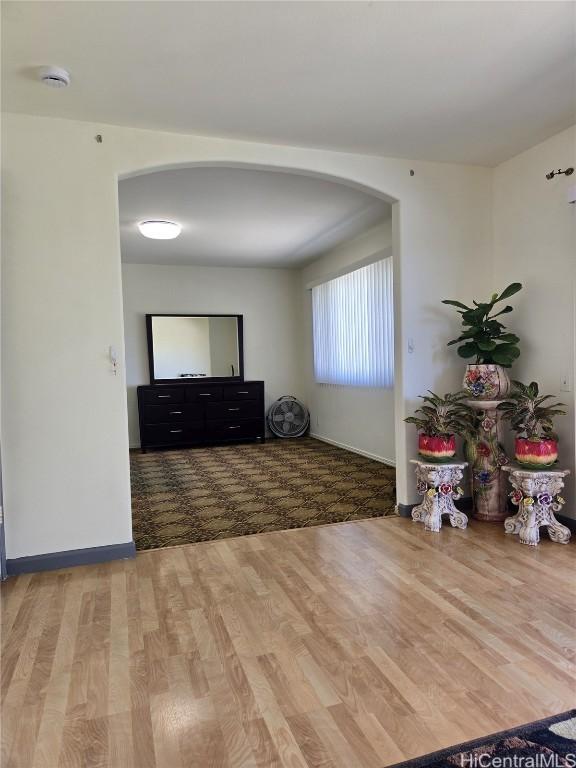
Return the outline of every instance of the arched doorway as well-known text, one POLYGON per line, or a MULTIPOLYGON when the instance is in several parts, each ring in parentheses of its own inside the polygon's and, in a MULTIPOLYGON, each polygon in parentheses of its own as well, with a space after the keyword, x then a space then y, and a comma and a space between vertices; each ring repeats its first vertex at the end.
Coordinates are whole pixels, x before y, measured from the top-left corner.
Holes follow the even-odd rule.
MULTIPOLYGON (((123 228, 123 256, 132 246, 137 247, 140 242, 134 238, 130 241, 131 233, 125 231, 130 228, 134 231, 134 222, 136 218, 152 216, 169 219, 173 210, 166 202, 172 196, 172 186, 165 184, 168 179, 175 187, 177 178, 179 184, 183 178, 202 177, 205 188, 210 186, 210 176, 227 175, 228 180, 236 174, 252 179, 263 174, 270 178, 275 177, 285 183, 301 183, 301 195, 309 194, 311 202, 314 195, 302 190, 306 190, 307 185, 315 190, 317 201, 320 196, 316 188, 322 189, 322 186, 337 188, 344 196, 370 199, 376 208, 380 207, 385 208, 390 216, 390 237, 381 249, 381 256, 393 260, 395 256, 394 242, 391 234, 392 224, 391 219, 393 207, 398 203, 388 195, 352 181, 338 178, 315 172, 297 170, 289 168, 242 163, 214 163, 202 162, 197 163, 172 165, 142 170, 122 177, 120 181, 120 223, 123 228), (147 198, 154 197, 150 190, 161 178, 165 186, 160 185, 160 189, 156 196, 156 200, 163 200, 159 214, 154 212, 159 207, 155 202, 156 208, 146 208, 147 198), (130 200, 130 189, 133 193, 130 200)), ((134 437, 137 433, 137 415, 135 391, 137 384, 148 383, 141 380, 141 373, 147 369, 142 359, 142 352, 145 348, 142 337, 134 342, 129 337, 135 326, 136 314, 140 313, 139 322, 144 308, 140 306, 135 314, 130 307, 127 311, 127 291, 132 297, 134 292, 126 286, 131 280, 125 276, 131 272, 131 266, 125 267, 124 291, 125 315, 127 364, 129 395, 129 419, 131 423, 131 444, 133 448, 138 444, 134 437), (134 378, 131 374, 135 364, 140 371, 134 378), (134 364, 134 358, 141 357, 134 364)), ((322 435, 316 414, 320 409, 320 401, 327 400, 326 391, 320 391, 316 401, 309 397, 308 402, 312 399, 313 423, 311 431, 322 439, 368 457, 381 458, 382 451, 371 450, 371 446, 357 445, 358 439, 363 443, 363 438, 349 438, 345 432, 338 435, 336 441, 328 435, 322 435)), ((370 419, 366 414, 364 431, 371 431, 379 417, 377 398, 373 398, 375 405, 367 401, 375 394, 366 388, 361 394, 361 400, 347 402, 340 397, 340 402, 334 401, 334 397, 338 392, 338 388, 332 388, 327 391, 333 401, 331 407, 340 413, 344 410, 365 410, 367 415, 370 410, 370 419)), ((325 267, 320 273, 320 279, 327 279, 375 260, 374 250, 360 254, 361 258, 354 256, 357 261, 344 265, 344 271, 339 264, 325 267)), ((365 220, 356 212, 354 216, 349 216, 344 223, 339 222, 338 226, 348 231, 341 233, 340 241, 335 239, 336 246, 349 235, 348 240, 363 234, 365 229, 370 229, 365 220)), ((394 411, 394 393, 389 393, 388 408, 388 423, 381 428, 389 434, 395 432, 394 411)), ((184 307, 182 297, 174 301, 172 296, 171 303, 162 305, 163 311, 191 311, 190 307, 184 307)), ((140 252, 126 260, 137 263, 142 260, 157 267, 161 266, 155 262, 156 256, 142 256, 140 252)), ((184 267, 188 262, 179 260, 180 256, 174 254, 168 264, 175 267, 184 267)), ((321 248, 321 243, 317 252, 308 253, 308 262, 311 256, 321 257, 326 251, 331 253, 335 248, 321 248)), ((203 229, 203 222, 198 223, 200 205, 196 196, 196 227, 203 229)), ((190 266, 198 268, 206 267, 206 262, 192 260, 190 266)), ((394 460, 394 447, 386 452, 385 460, 394 460)), ((154 307, 150 306, 153 302, 148 293, 149 311, 158 311, 158 304, 154 307)), ((186 194, 193 197, 198 192, 187 187, 186 194)), ((214 308, 202 301, 203 311, 214 308)), ((222 312, 230 309, 220 304, 217 308, 222 312)), ((245 197, 249 194, 247 191, 241 205, 247 206, 245 197)), ((191 249, 197 246, 198 242, 191 241, 191 249)), ((319 274, 313 274, 314 281, 318 282, 319 274)), ((332 234, 339 227, 329 227, 332 234)), ((247 267, 250 265, 241 262, 238 266, 247 267)), ((309 314, 310 310, 305 306, 303 312, 309 314)), ((280 394, 285 389, 281 387, 276 394, 280 394)), ((348 428, 358 426, 349 422, 348 428)), ((302 267, 303 263, 296 263, 295 267, 302 267)), ((141 274, 139 280, 146 282, 141 274)), ((143 326, 138 333, 143 334, 143 326)), ((220 243, 220 246, 225 248, 225 244, 220 243)), ((141 283, 140 292, 144 290, 141 283)), ((177 214, 171 218, 179 218, 177 214)), ((275 387, 269 387, 273 392, 275 387)), ((236 305, 234 311, 239 310, 236 305)), ((373 223, 368 219, 368 224, 373 223)), ((350 395, 350 389, 346 394, 350 395)), ((313 202, 310 207, 314 208, 313 202)))

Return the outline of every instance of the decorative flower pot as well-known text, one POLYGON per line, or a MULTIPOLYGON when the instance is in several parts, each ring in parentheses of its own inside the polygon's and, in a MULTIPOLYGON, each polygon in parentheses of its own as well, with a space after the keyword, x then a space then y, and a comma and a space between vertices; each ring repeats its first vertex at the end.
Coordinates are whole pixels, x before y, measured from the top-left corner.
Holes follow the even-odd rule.
POLYGON ((558 457, 558 448, 557 441, 552 439, 547 439, 533 440, 526 438, 515 438, 515 457, 519 464, 538 467, 545 467, 550 466, 556 462, 558 457))
POLYGON ((451 458, 455 455, 456 450, 455 435, 443 436, 430 436, 423 434, 419 434, 418 445, 418 450, 420 455, 426 458, 434 460, 443 460, 451 458))
POLYGON ((472 398, 479 400, 491 400, 504 399, 508 394, 511 387, 510 380, 505 369, 501 366, 494 364, 468 364, 463 381, 463 388, 469 393, 472 398))

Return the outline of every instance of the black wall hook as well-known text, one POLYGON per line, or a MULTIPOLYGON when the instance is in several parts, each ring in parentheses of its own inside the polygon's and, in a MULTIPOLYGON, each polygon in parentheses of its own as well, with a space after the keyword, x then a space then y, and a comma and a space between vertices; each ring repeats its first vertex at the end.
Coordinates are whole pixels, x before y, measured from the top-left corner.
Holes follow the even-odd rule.
POLYGON ((554 178, 555 176, 560 175, 564 175, 569 176, 574 173, 574 167, 570 167, 565 170, 558 169, 557 171, 552 171, 546 174, 546 179, 550 180, 554 178))

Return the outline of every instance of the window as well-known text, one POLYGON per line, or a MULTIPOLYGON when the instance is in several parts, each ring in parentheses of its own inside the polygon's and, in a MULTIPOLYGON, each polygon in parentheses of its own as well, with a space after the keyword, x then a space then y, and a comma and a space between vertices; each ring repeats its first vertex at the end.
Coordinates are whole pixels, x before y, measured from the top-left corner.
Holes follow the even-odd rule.
POLYGON ((314 370, 315 382, 356 386, 393 387, 393 326, 392 259, 387 258, 312 288, 314 370))

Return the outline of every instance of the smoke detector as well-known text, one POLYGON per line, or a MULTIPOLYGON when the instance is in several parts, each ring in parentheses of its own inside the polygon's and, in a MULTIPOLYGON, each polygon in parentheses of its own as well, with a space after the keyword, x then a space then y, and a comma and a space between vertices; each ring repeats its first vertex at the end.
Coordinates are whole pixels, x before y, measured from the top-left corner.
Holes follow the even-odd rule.
POLYGON ((42 83, 51 87, 58 88, 67 87, 70 83, 70 75, 68 71, 62 68, 54 66, 47 66, 41 68, 39 73, 40 79, 42 83))

